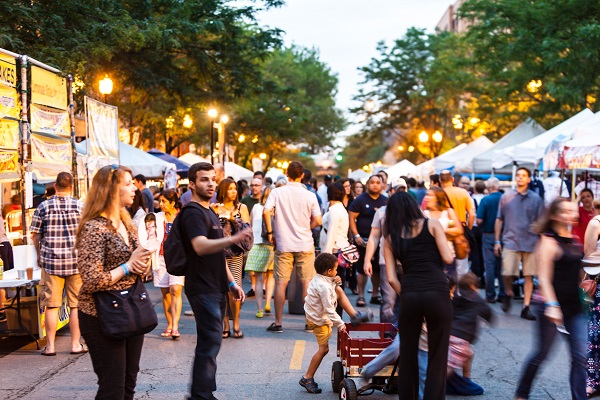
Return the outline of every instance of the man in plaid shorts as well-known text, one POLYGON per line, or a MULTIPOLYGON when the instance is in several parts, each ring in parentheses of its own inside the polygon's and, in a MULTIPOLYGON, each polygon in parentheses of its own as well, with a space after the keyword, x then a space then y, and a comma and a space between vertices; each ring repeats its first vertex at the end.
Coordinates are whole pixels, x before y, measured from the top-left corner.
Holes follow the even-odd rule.
POLYGON ((58 174, 54 187, 57 193, 39 205, 34 214, 30 228, 38 259, 38 264, 42 270, 42 278, 40 284, 41 305, 45 307, 45 319, 47 339, 47 344, 41 354, 47 356, 56 356, 55 341, 58 322, 58 315, 62 302, 64 289, 66 291, 70 312, 69 324, 71 335, 71 354, 78 354, 87 352, 87 348, 80 342, 80 334, 77 310, 78 304, 78 296, 82 282, 77 269, 77 259, 74 250, 77 228, 83 208, 83 203, 71 196, 73 185, 73 176, 67 172, 62 172, 58 174))

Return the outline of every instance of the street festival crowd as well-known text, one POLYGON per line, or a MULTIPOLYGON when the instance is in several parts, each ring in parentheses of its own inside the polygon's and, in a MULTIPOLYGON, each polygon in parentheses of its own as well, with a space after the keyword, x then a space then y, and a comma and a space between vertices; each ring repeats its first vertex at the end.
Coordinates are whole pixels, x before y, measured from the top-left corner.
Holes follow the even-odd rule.
MULTIPOLYGON (((59 309, 65 289, 70 310, 71 354, 89 353, 98 381, 97 399, 133 399, 145 333, 158 326, 142 282, 150 281, 161 290, 166 325, 161 337, 178 340, 183 291, 188 299, 198 328, 189 399, 215 399, 217 355, 224 339, 244 339, 239 313, 244 299, 255 297, 257 318, 272 317, 267 332, 284 333, 282 318, 288 284, 294 269, 302 288, 307 331, 313 332, 319 347, 298 383, 312 394, 323 391, 313 377, 328 349, 332 331, 347 329, 344 320, 359 324, 373 319, 366 305, 380 306, 379 320, 397 325, 398 333, 389 347, 362 369, 361 388, 384 366, 398 359, 398 392, 401 399, 444 399, 446 394, 470 395, 483 393, 483 389, 469 378, 480 319, 492 323, 495 318, 489 304, 498 302, 505 313, 522 297, 521 318, 532 321, 535 344, 524 363, 514 398, 527 400, 536 374, 560 332, 567 339, 571 358, 569 382, 573 399, 589 398, 600 389, 600 293, 595 283, 600 274, 600 205, 596 193, 581 182, 571 203, 571 183, 558 177, 559 185, 539 185, 527 168, 517 168, 514 189, 502 188, 498 179, 472 181, 445 171, 431 176, 429 185, 406 176, 390 182, 384 170, 362 182, 326 175, 320 183, 296 160, 274 182, 258 171, 249 183, 226 177, 222 164, 198 163, 190 166, 188 191, 146 187, 146 178, 121 165, 104 166, 95 175, 85 203, 72 197, 73 177, 69 172, 59 173, 50 193, 35 211, 30 228, 42 274, 39 295, 45 310, 47 341, 41 355, 56 356, 55 340, 59 309), (134 293, 139 309, 150 314, 141 326, 126 326, 109 312, 118 302, 105 299, 113 293, 134 293), (246 294, 242 289, 242 277, 249 278, 252 289, 246 294), (359 296, 353 306, 346 292, 359 296), (372 285, 371 297, 366 289, 369 278, 372 285)), ((1 255, 7 270, 13 266, 10 244, 0 222, 1 255)))

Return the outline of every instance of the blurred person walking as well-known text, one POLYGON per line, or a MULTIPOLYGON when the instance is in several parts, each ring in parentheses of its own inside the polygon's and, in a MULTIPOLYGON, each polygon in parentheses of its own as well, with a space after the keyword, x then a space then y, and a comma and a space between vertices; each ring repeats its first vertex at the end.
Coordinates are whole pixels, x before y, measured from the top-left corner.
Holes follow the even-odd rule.
POLYGON ((93 179, 77 232, 76 246, 78 257, 77 265, 80 272, 82 284, 79 296, 78 314, 81 332, 89 348, 93 367, 98 379, 98 391, 95 398, 108 400, 133 399, 144 338, 143 334, 120 340, 109 338, 102 333, 93 294, 100 291, 117 290, 127 290, 135 284, 139 276, 146 274, 150 252, 139 246, 136 230, 125 207, 130 206, 135 198, 135 189, 131 170, 126 167, 113 165, 100 168, 93 179))
MULTIPOLYGON (((593 303, 590 307, 590 311, 588 321, 587 364, 588 368, 587 373, 586 390, 589 396, 596 393, 600 390, 600 290, 597 288, 595 293, 592 294, 593 303)), ((584 253, 585 257, 593 256, 600 257, 600 216, 596 215, 588 223, 584 237, 584 253)), ((596 270, 589 274, 589 279, 600 279, 600 271, 596 270)), ((583 194, 583 190, 579 195, 583 194)))
POLYGON ((417 399, 419 392, 419 364, 418 360, 419 340, 424 319, 427 323, 429 352, 427 374, 423 398, 428 400, 445 399, 449 338, 453 313, 448 281, 443 265, 451 262, 453 257, 448 246, 446 235, 441 225, 436 219, 426 219, 412 194, 398 191, 388 201, 384 227, 386 272, 391 286, 400 295, 398 325, 400 337, 399 382, 399 399, 417 399), (402 284, 396 271, 397 260, 401 263, 402 284))
POLYGON ((587 320, 579 294, 579 285, 583 252, 580 244, 574 241, 570 228, 577 223, 578 214, 577 205, 557 196, 550 204, 544 216, 535 227, 541 237, 536 249, 537 272, 539 287, 534 296, 533 305, 537 318, 537 326, 534 334, 537 340, 534 348, 527 360, 523 369, 516 393, 517 399, 528 399, 532 384, 540 367, 546 358, 560 330, 568 332, 567 337, 571 358, 570 382, 572 399, 581 400, 586 399, 586 358, 587 320))

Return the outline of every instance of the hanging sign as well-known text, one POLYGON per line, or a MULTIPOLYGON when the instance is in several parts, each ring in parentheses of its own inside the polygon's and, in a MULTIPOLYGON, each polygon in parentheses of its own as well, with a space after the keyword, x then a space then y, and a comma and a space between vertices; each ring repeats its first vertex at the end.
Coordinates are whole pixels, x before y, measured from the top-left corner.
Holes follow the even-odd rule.
POLYGON ((18 171, 19 164, 18 163, 18 153, 15 151, 4 151, 0 150, 0 172, 14 172, 18 171))
POLYGON ((0 149, 4 149, 17 150, 19 142, 19 122, 12 120, 0 119, 0 149))
POLYGON ((0 84, 9 87, 14 88, 16 87, 17 79, 16 65, 14 57, 12 57, 3 53, 0 53, 0 84))
POLYGON ((31 69, 31 102, 33 103, 47 106, 62 110, 67 110, 68 103, 67 98, 67 88, 66 79, 54 73, 38 67, 32 64, 31 69))
POLYGON ((30 105, 31 119, 31 132, 44 133, 56 135, 64 137, 71 137, 68 112, 34 104, 30 105))
POLYGON ((54 180, 59 172, 70 171, 72 167, 72 149, 70 139, 57 137, 52 138, 41 134, 32 133, 30 138, 31 146, 31 164, 32 170, 36 175, 37 181, 48 180, 46 179, 54 180))
POLYGON ((119 152, 118 111, 117 107, 110 106, 87 97, 85 98, 86 106, 86 119, 88 131, 88 158, 102 158, 106 159, 105 165, 113 163, 119 163, 119 152))

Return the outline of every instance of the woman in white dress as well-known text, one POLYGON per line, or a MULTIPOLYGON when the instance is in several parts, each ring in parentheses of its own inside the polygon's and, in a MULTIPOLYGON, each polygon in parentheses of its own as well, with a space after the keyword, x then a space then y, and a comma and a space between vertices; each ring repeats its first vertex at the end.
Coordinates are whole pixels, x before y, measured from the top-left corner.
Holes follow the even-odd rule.
MULTIPOLYGON (((452 239, 463 232, 461 224, 454 210, 449 207, 447 196, 444 190, 440 187, 432 186, 426 193, 424 200, 426 208, 424 213, 427 218, 433 218, 438 220, 441 224, 446 234, 448 240, 448 244, 454 258, 455 258, 454 247, 452 241, 452 239)), ((445 266, 447 274, 457 281, 456 264, 456 259, 452 263, 445 266)))

